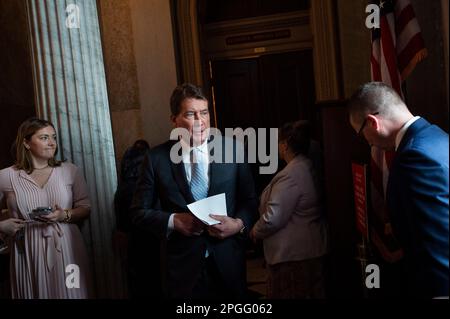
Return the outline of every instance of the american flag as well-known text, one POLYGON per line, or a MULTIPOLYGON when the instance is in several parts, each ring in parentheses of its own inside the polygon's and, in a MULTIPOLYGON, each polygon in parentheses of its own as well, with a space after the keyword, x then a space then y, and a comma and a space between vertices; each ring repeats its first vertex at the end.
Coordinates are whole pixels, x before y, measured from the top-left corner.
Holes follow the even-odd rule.
MULTIPOLYGON (((373 29, 372 36, 371 73, 372 81, 384 82, 392 87, 403 99, 402 83, 414 69, 417 64, 426 57, 427 53, 418 23, 412 6, 409 0, 386 0, 382 1, 370 1, 380 7, 380 28, 373 29)), ((380 250, 385 259, 393 261, 399 258, 389 254, 381 238, 385 235, 389 235, 391 230, 385 203, 385 194, 389 173, 390 164, 394 156, 394 152, 385 152, 378 148, 372 146, 371 171, 371 197, 373 210, 382 225, 382 235, 374 233, 372 237, 374 243, 380 250)))
POLYGON ((427 53, 418 23, 412 6, 409 0, 386 0, 384 1, 371 1, 380 7, 380 28, 373 29, 372 37, 371 73, 373 81, 378 81, 386 83, 396 90, 403 97, 401 84, 415 68, 416 64, 426 57, 427 53))

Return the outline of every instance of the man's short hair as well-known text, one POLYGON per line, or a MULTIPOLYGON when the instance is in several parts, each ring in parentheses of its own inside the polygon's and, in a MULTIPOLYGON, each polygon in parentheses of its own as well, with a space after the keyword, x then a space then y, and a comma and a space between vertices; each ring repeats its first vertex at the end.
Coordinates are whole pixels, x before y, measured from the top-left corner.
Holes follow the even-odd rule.
POLYGON ((369 114, 373 114, 377 112, 386 117, 392 117, 396 112, 408 110, 402 99, 393 88, 381 82, 370 82, 360 86, 351 97, 347 105, 349 113, 351 117, 361 121, 369 114))
POLYGON ((190 98, 202 100, 207 101, 206 97, 203 93, 201 87, 189 83, 185 83, 176 87, 173 92, 171 96, 170 101, 171 112, 173 116, 177 116, 180 112, 181 108, 181 104, 184 99, 190 98))

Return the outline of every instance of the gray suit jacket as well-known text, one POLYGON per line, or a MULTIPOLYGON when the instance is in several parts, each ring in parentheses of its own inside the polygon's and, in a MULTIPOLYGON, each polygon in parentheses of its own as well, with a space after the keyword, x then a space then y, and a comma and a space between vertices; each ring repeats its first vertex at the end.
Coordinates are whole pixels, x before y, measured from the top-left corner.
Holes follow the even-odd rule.
POLYGON ((311 161, 302 155, 298 155, 281 171, 277 174, 263 192, 261 196, 259 211, 261 216, 255 226, 255 234, 257 238, 264 239, 264 252, 267 263, 271 265, 283 262, 304 260, 322 256, 327 253, 327 225, 322 208, 311 161))

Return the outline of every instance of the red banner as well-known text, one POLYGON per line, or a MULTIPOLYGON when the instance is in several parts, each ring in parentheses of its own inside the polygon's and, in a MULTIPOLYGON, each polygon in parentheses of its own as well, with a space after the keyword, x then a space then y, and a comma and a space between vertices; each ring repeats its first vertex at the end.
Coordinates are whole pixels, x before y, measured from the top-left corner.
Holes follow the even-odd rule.
POLYGON ((367 205, 367 196, 366 173, 366 169, 367 165, 352 163, 353 186, 354 190, 355 211, 356 215, 356 225, 359 232, 368 240, 369 238, 368 222, 367 205))

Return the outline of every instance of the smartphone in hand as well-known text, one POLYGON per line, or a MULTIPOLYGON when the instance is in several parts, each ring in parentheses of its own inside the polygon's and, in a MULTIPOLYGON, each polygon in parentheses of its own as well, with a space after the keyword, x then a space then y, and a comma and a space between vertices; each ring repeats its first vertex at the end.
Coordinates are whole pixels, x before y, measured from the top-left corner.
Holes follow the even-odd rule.
POLYGON ((53 211, 51 207, 38 207, 34 209, 33 210, 29 215, 30 218, 35 220, 44 221, 46 221, 39 217, 50 214, 53 211))

